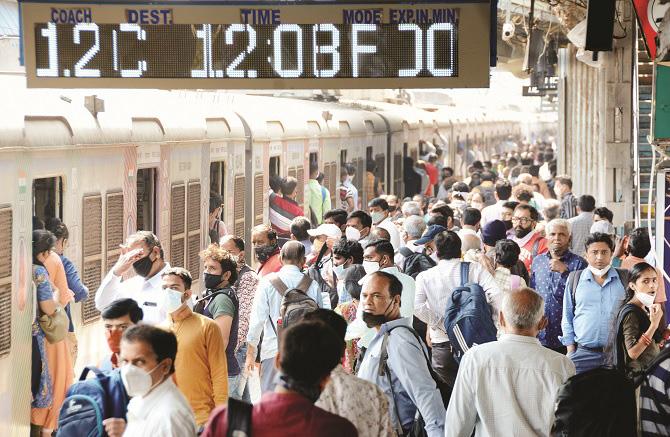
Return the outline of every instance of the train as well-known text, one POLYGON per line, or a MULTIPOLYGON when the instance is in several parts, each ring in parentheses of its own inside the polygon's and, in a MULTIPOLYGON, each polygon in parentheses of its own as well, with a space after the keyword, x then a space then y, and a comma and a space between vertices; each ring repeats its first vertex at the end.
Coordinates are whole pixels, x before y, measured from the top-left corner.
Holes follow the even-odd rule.
MULTIPOLYGON (((70 239, 65 254, 74 262, 91 293, 85 301, 73 305, 71 311, 80 347, 74 375, 85 365, 97 363, 107 351, 100 315, 94 304, 95 293, 104 275, 115 264, 125 237, 140 229, 153 231, 160 238, 168 263, 188 268, 193 274, 195 291, 201 287, 201 264, 198 253, 208 244, 208 205, 211 192, 219 193, 224 199, 222 218, 230 232, 249 241, 252 226, 268 222, 268 182, 271 175, 294 176, 302 186, 308 182, 309 162, 317 162, 334 201, 341 165, 351 163, 358 169, 354 184, 364 194, 365 163, 373 159, 386 192, 403 196, 403 156, 420 157, 423 142, 438 145, 445 151, 446 164, 458 167, 459 150, 474 147, 483 158, 509 137, 522 135, 522 122, 507 112, 464 112, 452 107, 416 107, 404 104, 345 99, 280 97, 221 92, 138 90, 27 90, 23 76, 0 76, 3 98, 0 102, 0 226, 0 397, 11 400, 0 403, 0 435, 27 435, 29 429, 31 332, 36 306, 31 278, 31 218, 60 217, 69 227, 70 239)), ((304 193, 299 189, 297 202, 304 204, 304 193)))

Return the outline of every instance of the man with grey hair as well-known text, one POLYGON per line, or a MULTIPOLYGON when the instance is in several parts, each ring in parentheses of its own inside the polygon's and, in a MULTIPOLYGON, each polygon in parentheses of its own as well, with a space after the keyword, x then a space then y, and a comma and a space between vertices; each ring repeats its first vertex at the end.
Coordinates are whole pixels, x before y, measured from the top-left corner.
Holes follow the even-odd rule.
POLYGON ((544 299, 530 288, 525 287, 505 294, 499 318, 500 326, 504 333, 499 340, 476 346, 467 351, 461 361, 455 386, 447 411, 445 423, 445 435, 452 437, 463 437, 476 436, 509 435, 550 435, 553 419, 555 397, 559 389, 569 377, 575 374, 575 366, 566 356, 542 347, 536 336, 548 324, 544 312, 544 299))
POLYGON ((328 298, 324 299, 319 290, 319 285, 300 271, 305 263, 305 248, 300 242, 292 240, 285 243, 281 249, 280 254, 281 269, 276 273, 265 276, 259 281, 251 312, 247 337, 248 346, 245 366, 248 373, 253 372, 259 344, 262 334, 261 357, 261 389, 263 393, 273 391, 276 383, 277 371, 274 364, 275 357, 278 351, 277 325, 280 318, 280 308, 283 295, 272 283, 278 280, 288 289, 299 288, 320 307, 330 308, 330 302, 328 298))
POLYGON ((421 207, 418 202, 414 201, 406 201, 402 206, 401 210, 404 217, 407 218, 411 216, 421 216, 422 214, 421 207))
POLYGON ((569 222, 565 219, 554 219, 546 225, 545 234, 549 244, 549 249, 546 253, 536 256, 531 266, 530 287, 536 290, 546 301, 545 315, 549 321, 547 327, 539 336, 540 341, 544 346, 564 354, 567 350, 561 343, 558 337, 562 335, 561 324, 563 309, 563 297, 568 276, 571 271, 580 270, 586 268, 587 264, 583 258, 569 251, 570 243, 571 227, 569 222))
POLYGON ((416 242, 422 235, 426 228, 426 222, 421 216, 415 215, 404 218, 401 233, 401 237, 405 244, 396 254, 394 260, 395 264, 402 267, 405 259, 415 253, 420 253, 424 250, 424 245, 417 245, 416 242))

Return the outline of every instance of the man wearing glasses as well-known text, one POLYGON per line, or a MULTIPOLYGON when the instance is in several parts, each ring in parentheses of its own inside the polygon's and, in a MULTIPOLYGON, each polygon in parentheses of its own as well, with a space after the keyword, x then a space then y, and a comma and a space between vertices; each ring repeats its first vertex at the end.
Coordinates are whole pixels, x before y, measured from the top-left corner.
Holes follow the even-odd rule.
POLYGON ((538 220, 539 215, 536 209, 530 205, 520 204, 515 208, 512 220, 514 234, 511 239, 517 243, 521 250, 519 258, 524 264, 527 270, 530 271, 531 265, 533 260, 537 255, 546 253, 548 250, 548 244, 547 240, 534 230, 538 220))
POLYGON ((143 311, 138 305, 136 301, 130 298, 114 300, 111 304, 104 308, 101 314, 105 331, 105 335, 111 355, 105 357, 100 363, 99 368, 104 371, 110 371, 119 367, 119 362, 120 342, 123 334, 126 329, 142 321, 143 317, 143 311))

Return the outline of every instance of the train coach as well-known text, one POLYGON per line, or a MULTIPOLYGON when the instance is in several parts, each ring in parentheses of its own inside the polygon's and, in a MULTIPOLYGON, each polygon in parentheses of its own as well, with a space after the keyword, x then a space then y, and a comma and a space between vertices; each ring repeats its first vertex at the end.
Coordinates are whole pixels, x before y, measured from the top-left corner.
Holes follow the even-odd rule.
MULTIPOLYGON (((307 182, 310 162, 317 162, 326 179, 324 183, 334 197, 342 163, 350 162, 358 169, 354 185, 364 194, 366 163, 373 159, 386 192, 402 195, 403 156, 420 157, 422 142, 440 145, 446 152, 448 164, 455 165, 458 148, 481 146, 484 152, 509 134, 519 134, 519 125, 506 119, 486 119, 480 115, 460 116, 448 108, 423 109, 380 102, 331 102, 240 94, 152 91, 85 91, 27 90, 18 78, 2 78, 5 97, 0 103, 0 237, 0 396, 12 400, 0 406, 0 430, 10 430, 9 435, 24 435, 28 428, 30 409, 31 324, 36 310, 31 280, 31 218, 61 217, 71 230, 66 255, 75 263, 91 293, 86 301, 74 305, 72 313, 79 342, 77 370, 86 364, 97 363, 106 348, 99 312, 95 309, 94 294, 101 280, 120 255, 119 246, 129 234, 141 229, 155 231, 163 245, 166 261, 191 270, 198 290, 202 271, 198 255, 208 242, 208 207, 210 192, 220 193, 224 199, 223 218, 229 230, 249 242, 251 227, 268 221, 268 190, 270 175, 293 176, 304 186, 307 182)), ((299 189, 298 202, 304 204, 304 196, 299 189)))

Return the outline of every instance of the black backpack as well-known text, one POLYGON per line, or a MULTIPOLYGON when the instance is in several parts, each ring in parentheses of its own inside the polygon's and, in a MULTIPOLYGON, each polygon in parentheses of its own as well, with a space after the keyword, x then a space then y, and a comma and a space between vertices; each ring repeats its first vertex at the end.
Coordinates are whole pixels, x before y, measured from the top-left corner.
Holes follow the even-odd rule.
POLYGON ((402 268, 403 273, 408 275, 415 279, 418 274, 435 266, 436 264, 433 259, 423 253, 416 253, 406 247, 402 247, 399 251, 404 258, 402 268))
POLYGON ((637 420, 637 414, 635 388, 634 382, 616 369, 600 367, 573 376, 567 380, 559 390, 556 401, 556 406, 554 414, 555 420, 550 434, 555 437, 597 437, 636 436, 637 420))
POLYGON ((303 318, 304 314, 315 310, 319 308, 317 302, 306 294, 313 280, 309 276, 305 275, 298 285, 294 288, 289 289, 282 281, 276 273, 269 276, 269 280, 272 285, 282 297, 280 309, 281 326, 275 328, 275 324, 271 323, 276 335, 278 334, 279 329, 283 329, 295 324, 303 318))
POLYGON ((229 398, 227 408, 227 428, 226 437, 239 437, 243 436, 248 437, 252 437, 252 417, 253 405, 243 401, 232 398, 229 398))

